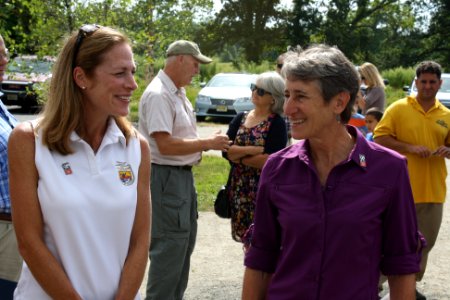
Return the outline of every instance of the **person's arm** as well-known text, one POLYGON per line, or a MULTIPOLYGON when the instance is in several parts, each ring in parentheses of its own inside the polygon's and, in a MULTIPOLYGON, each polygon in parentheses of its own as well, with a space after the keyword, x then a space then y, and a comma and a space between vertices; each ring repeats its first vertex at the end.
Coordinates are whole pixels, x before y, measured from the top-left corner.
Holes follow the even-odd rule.
POLYGON ((144 137, 140 136, 141 154, 141 161, 138 172, 137 195, 137 204, 135 217, 131 234, 129 250, 122 271, 118 289, 115 300, 126 299, 133 299, 138 292, 143 279, 146 267, 148 251, 150 243, 150 237, 151 233, 150 229, 152 216, 151 215, 150 178, 150 167, 151 163, 149 146, 144 137))
POLYGON ((364 105, 365 111, 370 108, 373 107, 377 107, 383 110, 385 108, 383 107, 385 100, 385 96, 384 89, 381 87, 374 87, 372 88, 367 90, 367 92, 364 98, 364 105))
POLYGON ((267 289, 272 276, 272 274, 257 270, 246 267, 244 274, 242 294, 242 300, 262 300, 266 299, 267 289))
MULTIPOLYGON (((227 154, 227 158, 231 161, 235 163, 244 163, 243 160, 254 156, 258 156, 263 155, 264 147, 260 146, 243 146, 233 145, 228 149, 227 154)), ((247 164, 250 165, 249 161, 247 164)))
POLYGON ((38 180, 39 176, 35 164, 35 143, 33 131, 29 123, 22 123, 15 128, 9 138, 8 151, 11 202, 12 208, 12 215, 20 254, 26 262, 34 277, 51 299, 72 299, 81 300, 81 298, 72 285, 66 273, 60 264, 49 250, 44 241, 44 226, 37 192, 38 180))
POLYGON ((432 150, 425 146, 419 145, 414 145, 410 144, 400 141, 389 135, 384 135, 380 136, 375 136, 374 141, 379 144, 403 154, 409 153, 411 154, 415 154, 423 158, 426 158, 432 155, 432 150))
POLYGON ((203 151, 212 150, 227 151, 230 146, 230 142, 227 135, 218 132, 206 138, 190 139, 175 138, 171 136, 168 132, 154 132, 152 135, 156 142, 159 150, 162 155, 185 155, 203 151))
POLYGON ((408 274, 406 275, 397 275, 387 276, 388 278, 389 290, 389 294, 390 300, 415 300, 415 289, 416 283, 415 278, 415 274, 408 274))
POLYGON ((248 166, 259 169, 262 169, 269 156, 268 154, 260 154, 256 155, 243 157, 238 161, 241 163, 248 166))

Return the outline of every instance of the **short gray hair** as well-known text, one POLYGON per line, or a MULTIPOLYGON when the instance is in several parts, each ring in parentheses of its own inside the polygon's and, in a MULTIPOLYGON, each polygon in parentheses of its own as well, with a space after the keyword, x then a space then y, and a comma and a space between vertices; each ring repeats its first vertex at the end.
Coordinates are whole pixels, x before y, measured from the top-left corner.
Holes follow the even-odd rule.
POLYGON ((325 102, 329 103, 333 97, 342 92, 349 92, 350 96, 350 100, 340 116, 342 122, 347 123, 351 116, 353 107, 359 88, 359 77, 355 67, 337 47, 332 47, 322 44, 317 45, 313 45, 304 51, 288 52, 283 68, 283 72, 288 80, 294 81, 298 80, 307 81, 316 81, 320 89, 325 102))
POLYGON ((256 82, 258 87, 262 88, 268 92, 270 92, 274 100, 274 102, 271 107, 271 111, 280 115, 282 115, 285 98, 284 94, 285 88, 285 84, 283 78, 276 71, 272 71, 262 73, 256 77, 256 82))

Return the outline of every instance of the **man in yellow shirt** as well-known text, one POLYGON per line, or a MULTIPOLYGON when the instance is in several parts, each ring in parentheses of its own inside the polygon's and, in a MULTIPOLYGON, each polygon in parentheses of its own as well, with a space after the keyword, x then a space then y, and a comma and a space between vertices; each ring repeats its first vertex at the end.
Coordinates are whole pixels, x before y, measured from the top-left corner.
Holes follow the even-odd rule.
MULTIPOLYGON (((440 65, 432 61, 426 61, 419 64, 416 70, 416 78, 415 82, 418 92, 416 96, 410 96, 395 102, 387 108, 382 119, 373 132, 375 142, 399 152, 407 157, 409 174, 415 203, 419 229, 427 240, 427 247, 423 249, 421 265, 421 272, 417 274, 416 280, 420 282, 425 272, 428 255, 436 241, 442 220, 443 206, 446 194, 446 185, 445 181, 447 174, 445 158, 450 158, 450 111, 436 99, 436 95, 442 84, 440 65)), ((416 291, 417 300, 427 298, 416 291)))

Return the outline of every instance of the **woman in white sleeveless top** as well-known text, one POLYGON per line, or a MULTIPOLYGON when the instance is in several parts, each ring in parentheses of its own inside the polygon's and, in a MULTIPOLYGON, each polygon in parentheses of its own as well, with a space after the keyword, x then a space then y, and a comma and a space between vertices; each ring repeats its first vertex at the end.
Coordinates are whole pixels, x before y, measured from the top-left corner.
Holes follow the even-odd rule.
POLYGON ((67 40, 56 62, 46 105, 40 118, 34 123, 23 123, 14 130, 9 141, 10 181, 13 216, 20 252, 24 259, 24 267, 15 292, 14 299, 99 299, 140 299, 139 290, 145 271, 149 246, 151 214, 150 207, 150 153, 148 145, 126 119, 131 95, 137 87, 134 77, 135 67, 132 51, 128 39, 121 33, 110 28, 93 25, 84 25, 67 40))

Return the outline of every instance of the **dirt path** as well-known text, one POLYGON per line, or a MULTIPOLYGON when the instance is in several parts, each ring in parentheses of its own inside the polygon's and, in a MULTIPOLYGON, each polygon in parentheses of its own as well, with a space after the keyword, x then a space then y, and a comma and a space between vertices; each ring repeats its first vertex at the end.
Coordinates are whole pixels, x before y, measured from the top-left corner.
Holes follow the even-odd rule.
MULTIPOLYGON (((231 239, 229 220, 221 219, 211 212, 199 212, 199 228, 196 248, 193 254, 189 284, 185 296, 185 300, 227 300, 240 299, 243 270, 243 254, 241 246, 231 239)), ((426 295, 428 300, 443 300, 450 299, 450 197, 447 195, 447 202, 444 208, 444 216, 438 240, 430 256, 427 272, 422 282, 418 283, 417 288, 426 295)), ((146 280, 144 280, 141 291, 144 296, 145 286, 146 280)), ((447 179, 447 186, 450 186, 450 179, 447 179)), ((446 166, 449 167, 449 161, 446 166)))

